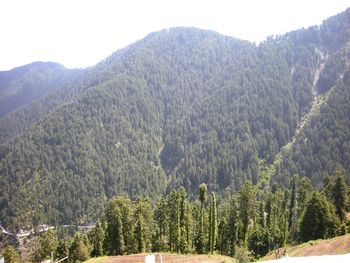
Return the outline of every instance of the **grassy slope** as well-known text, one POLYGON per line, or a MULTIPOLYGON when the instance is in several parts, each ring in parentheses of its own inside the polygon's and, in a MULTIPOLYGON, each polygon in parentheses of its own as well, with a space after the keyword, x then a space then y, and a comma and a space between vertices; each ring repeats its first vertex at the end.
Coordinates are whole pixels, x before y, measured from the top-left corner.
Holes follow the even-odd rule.
MULTIPOLYGON (((172 254, 168 254, 164 253, 162 256, 163 262, 172 263, 188 262, 195 263, 213 263, 232 262, 236 262, 231 258, 226 256, 218 255, 188 255, 172 254)), ((112 263, 116 262, 121 263, 143 263, 145 258, 146 254, 134 254, 136 255, 117 256, 93 258, 84 263, 112 263)), ((160 262, 159 257, 157 257, 155 262, 160 262)))
MULTIPOLYGON (((287 249, 288 256, 292 257, 313 256, 326 255, 330 255, 343 254, 350 253, 350 234, 345 235, 337 237, 331 239, 323 240, 317 240, 311 241, 301 244, 294 246, 288 246, 287 249)), ((260 260, 268 260, 275 259, 274 250, 267 255, 260 260)), ((282 255, 285 248, 279 250, 282 255)))

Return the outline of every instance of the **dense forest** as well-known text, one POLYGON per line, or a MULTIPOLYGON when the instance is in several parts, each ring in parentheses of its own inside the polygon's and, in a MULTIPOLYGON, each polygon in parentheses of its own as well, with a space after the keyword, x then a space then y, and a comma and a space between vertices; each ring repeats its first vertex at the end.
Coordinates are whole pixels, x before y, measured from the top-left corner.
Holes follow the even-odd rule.
MULTIPOLYGON (((94 227, 89 231, 70 233, 62 226, 55 229, 27 237, 21 249, 22 260, 32 262, 39 262, 52 257, 59 259, 68 256, 68 262, 80 262, 92 257, 107 255, 119 255, 143 253, 150 251, 157 252, 210 254, 217 253, 228 255, 236 258, 241 262, 255 261, 272 250, 280 251, 278 257, 282 257, 285 245, 323 238, 330 238, 350 232, 350 222, 346 216, 349 206, 350 191, 341 172, 338 169, 332 177, 326 177, 321 188, 315 190, 307 177, 293 177, 290 190, 274 182, 270 190, 260 189, 249 181, 244 182, 239 191, 233 194, 226 200, 218 204, 219 194, 213 192, 209 193, 206 184, 201 184, 196 192, 196 199, 190 200, 186 191, 182 186, 178 190, 172 189, 169 194, 163 196, 154 204, 149 198, 139 197, 133 201, 125 196, 115 196, 107 204, 94 227)), ((17 252, 10 246, 5 249, 6 257, 16 260, 17 252)))
MULTIPOLYGON (((350 158, 350 111, 349 100, 350 64, 350 8, 343 13, 324 21, 322 25, 299 30, 280 36, 273 36, 258 45, 212 32, 193 28, 175 28, 152 33, 145 38, 115 53, 95 66, 81 71, 75 71, 54 84, 51 90, 27 104, 18 92, 18 108, 9 110, 0 120, 0 218, 3 225, 13 230, 45 223, 53 225, 64 224, 83 224, 97 221, 106 204, 113 196, 125 194, 133 203, 140 196, 158 202, 163 194, 170 194, 172 189, 183 187, 191 201, 195 200, 198 186, 205 182, 210 192, 220 193, 216 199, 223 204, 248 181, 259 189, 271 189, 276 182, 285 187, 292 187, 294 178, 308 178, 313 186, 321 187, 325 179, 340 169, 348 179, 350 158)), ((16 91, 15 87, 1 89, 3 99, 4 90, 16 91)), ((30 75, 22 81, 31 83, 30 75)), ((6 82, 0 73, 0 84, 6 82)), ((49 79, 50 72, 41 71, 49 79)))

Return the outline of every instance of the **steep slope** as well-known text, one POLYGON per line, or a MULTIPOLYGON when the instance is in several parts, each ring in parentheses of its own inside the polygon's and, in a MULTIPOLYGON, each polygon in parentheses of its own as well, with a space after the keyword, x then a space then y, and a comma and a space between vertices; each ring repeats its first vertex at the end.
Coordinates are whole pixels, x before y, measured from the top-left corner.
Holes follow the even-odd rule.
MULTIPOLYGON (((96 66, 86 70, 79 76, 43 98, 6 116, 0 123, 2 143, 0 147, 0 217, 5 226, 12 228, 44 222, 59 224, 75 222, 82 223, 94 220, 103 207, 105 200, 116 194, 128 193, 132 198, 142 195, 155 198, 168 188, 183 186, 195 197, 199 183, 206 182, 211 190, 229 193, 238 189, 245 180, 268 183, 264 169, 275 163, 282 149, 293 141, 292 150, 287 151, 270 176, 288 184, 289 173, 303 174, 305 162, 288 157, 298 152, 298 148, 312 121, 320 117, 319 123, 335 120, 342 126, 347 124, 348 69, 347 44, 350 38, 350 10, 324 22, 322 26, 293 32, 274 38, 270 38, 259 46, 212 32, 191 28, 175 28, 150 34, 144 39, 116 53, 96 66), (327 104, 334 100, 334 115, 326 115, 322 113, 326 103, 322 103, 318 112, 314 106, 318 96, 324 96, 327 104), (290 159, 297 168, 293 170, 286 165, 290 159)), ((346 168, 346 149, 333 157, 342 167, 346 168)), ((342 137, 346 141, 350 133, 346 128, 342 137)), ((313 157, 315 149, 307 147, 313 157)), ((321 170, 313 170, 320 176, 321 170)), ((318 130, 311 133, 322 133, 318 130)))

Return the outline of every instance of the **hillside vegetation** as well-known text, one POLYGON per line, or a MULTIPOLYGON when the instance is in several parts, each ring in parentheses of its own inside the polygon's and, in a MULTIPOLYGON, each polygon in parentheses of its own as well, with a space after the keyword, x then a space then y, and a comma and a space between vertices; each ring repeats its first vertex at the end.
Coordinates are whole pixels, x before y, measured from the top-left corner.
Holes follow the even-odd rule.
POLYGON ((343 13, 326 20, 322 25, 296 31, 268 39, 259 45, 194 28, 178 28, 152 33, 145 38, 117 52, 94 67, 85 70, 53 91, 30 104, 7 114, 0 119, 0 217, 3 225, 11 229, 34 226, 43 222, 53 224, 82 224, 96 221, 107 200, 118 194, 127 194, 132 200, 141 195, 156 200, 163 194, 183 186, 193 200, 200 183, 206 183, 210 191, 221 192, 220 199, 227 199, 248 180, 261 188, 269 188, 275 181, 289 187, 293 175, 309 177, 313 185, 321 185, 324 177, 335 173, 336 168, 343 169, 344 176, 348 177, 350 158, 349 88, 350 74, 349 67, 350 9, 343 13), (319 103, 318 109, 309 114, 315 103, 319 103))

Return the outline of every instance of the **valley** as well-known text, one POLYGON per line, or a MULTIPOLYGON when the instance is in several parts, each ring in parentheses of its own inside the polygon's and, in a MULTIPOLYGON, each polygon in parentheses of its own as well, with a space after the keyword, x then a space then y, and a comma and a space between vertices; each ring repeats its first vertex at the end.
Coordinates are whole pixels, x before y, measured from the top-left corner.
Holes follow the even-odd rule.
POLYGON ((247 260, 258 259, 276 247, 318 239, 334 238, 350 233, 350 224, 345 213, 349 211, 350 156, 350 8, 342 13, 324 20, 323 24, 270 37, 258 44, 198 28, 178 27, 151 33, 144 38, 116 52, 91 68, 72 70, 52 62, 36 62, 0 73, 0 244, 18 244, 6 238, 20 238, 26 261, 42 261, 52 252, 58 259, 70 254, 73 262, 105 255, 141 254, 151 249, 173 253, 220 254, 247 260), (64 226, 92 226, 86 231, 69 231, 64 226))

